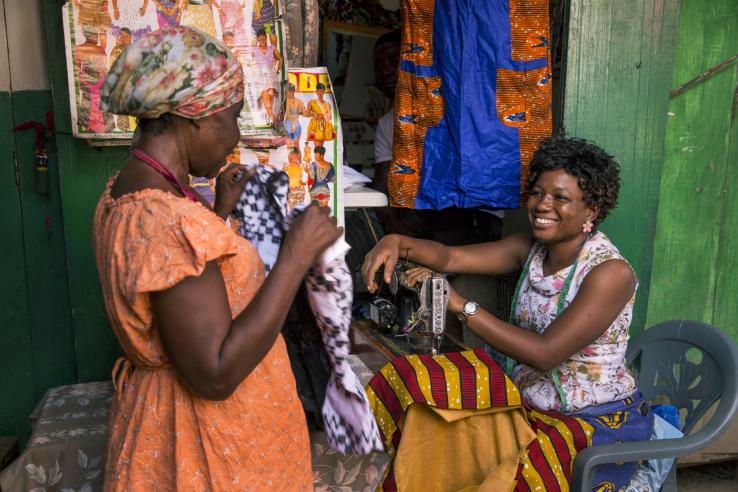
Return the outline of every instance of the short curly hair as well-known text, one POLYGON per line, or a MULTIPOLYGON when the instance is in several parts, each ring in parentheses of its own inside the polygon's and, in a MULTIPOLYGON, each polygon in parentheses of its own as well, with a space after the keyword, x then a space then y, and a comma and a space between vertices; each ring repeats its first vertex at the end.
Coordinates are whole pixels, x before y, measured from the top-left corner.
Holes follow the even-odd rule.
POLYGON ((589 206, 599 206, 599 213, 594 221, 594 225, 599 225, 616 205, 621 182, 620 173, 620 166, 614 158, 598 146, 582 138, 568 138, 559 136, 546 139, 540 145, 532 157, 528 182, 528 191, 532 189, 543 172, 562 169, 576 178, 583 193, 584 200, 589 206))

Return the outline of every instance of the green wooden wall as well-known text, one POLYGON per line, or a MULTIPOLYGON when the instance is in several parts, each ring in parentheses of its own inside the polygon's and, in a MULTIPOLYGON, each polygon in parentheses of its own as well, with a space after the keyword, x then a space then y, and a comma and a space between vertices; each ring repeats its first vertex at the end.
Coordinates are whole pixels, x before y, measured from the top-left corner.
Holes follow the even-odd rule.
MULTIPOLYGON (((648 322, 653 323, 678 318, 699 320, 713 324, 738 340, 738 60, 720 72, 672 99, 670 104, 657 226, 648 322)), ((712 0, 708 5, 701 0, 683 0, 672 85, 678 87, 732 56, 738 54, 738 4, 733 0, 712 0)))
POLYGON ((52 90, 0 92, 0 163, 0 208, 3 212, 3 233, 0 237, 0 266, 5 275, 0 289, 0 435, 15 435, 25 439, 30 431, 28 418, 35 404, 48 388, 78 382, 109 379, 113 361, 120 351, 106 318, 91 246, 91 231, 94 208, 107 179, 117 171, 127 154, 126 148, 93 148, 71 136, 60 1, 43 0, 43 8, 52 90), (50 195, 35 194, 34 131, 12 132, 13 126, 28 120, 45 121, 45 113, 54 110, 57 134, 49 158, 50 195))
POLYGON ((29 310, 25 272, 23 230, 20 203, 20 196, 16 182, 14 163, 15 141, 14 143, 11 94, 3 91, 0 95, 0 160, 4 163, 0 168, 0 210, 4 211, 3 232, 0 236, 0 268, 4 275, 0 287, 0 376, 0 398, 3 403, 0 407, 0 433, 18 435, 23 428, 22 414, 32 406, 34 400, 33 387, 33 363, 29 316, 29 310))
POLYGON ((0 287, 0 399, 0 435, 18 435, 25 438, 29 432, 28 417, 35 403, 49 387, 75 382, 77 378, 67 271, 64 226, 62 218, 58 159, 53 147, 49 148, 49 171, 50 193, 46 195, 34 192, 35 174, 34 148, 35 136, 34 131, 12 132, 13 126, 29 120, 45 121, 45 115, 52 107, 50 91, 0 92, 0 158, 4 164, 0 168, 0 208, 3 212, 4 229, 0 239, 0 260, 4 277, 0 287))
POLYGON ((621 164, 623 183, 617 208, 602 226, 604 230, 634 267, 640 281, 631 333, 636 334, 644 329, 651 276, 652 247, 655 230, 664 136, 679 9, 679 0, 571 0, 565 66, 564 127, 569 135, 590 139, 614 155, 621 164))
POLYGON ((43 10, 57 134, 61 196, 61 205, 66 233, 66 251, 69 274, 69 293, 72 310, 72 325, 75 347, 75 362, 77 378, 80 382, 109 379, 114 359, 119 353, 118 345, 107 321, 92 249, 92 221, 96 204, 108 179, 122 166, 128 152, 124 147, 92 148, 82 141, 71 136, 71 126, 60 1, 52 0, 43 0, 43 10))

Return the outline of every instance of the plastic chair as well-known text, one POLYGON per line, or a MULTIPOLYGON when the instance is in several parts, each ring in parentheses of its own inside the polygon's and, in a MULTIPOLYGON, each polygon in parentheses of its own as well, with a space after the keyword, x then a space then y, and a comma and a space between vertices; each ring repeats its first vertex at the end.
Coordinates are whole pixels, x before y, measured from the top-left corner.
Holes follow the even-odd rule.
MULTIPOLYGON (((731 423, 738 409, 738 345, 718 329, 705 323, 683 320, 673 320, 656 325, 630 342, 627 357, 629 367, 639 358, 638 386, 645 399, 653 401, 659 396, 667 397, 671 405, 676 406, 682 415, 686 412, 682 430, 685 436, 681 438, 597 446, 585 449, 577 455, 573 468, 572 491, 590 492, 594 475, 595 467, 602 464, 677 457, 699 451, 720 436, 731 423), (703 428, 690 435, 693 426, 719 398, 719 403, 715 412, 703 428)), ((675 465, 661 490, 666 491, 676 490, 676 467, 675 465)))

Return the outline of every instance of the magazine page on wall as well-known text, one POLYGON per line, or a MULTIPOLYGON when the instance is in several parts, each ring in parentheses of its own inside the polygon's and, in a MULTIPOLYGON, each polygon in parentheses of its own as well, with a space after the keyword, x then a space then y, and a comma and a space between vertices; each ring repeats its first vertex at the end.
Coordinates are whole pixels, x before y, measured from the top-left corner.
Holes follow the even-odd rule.
POLYGON ((176 25, 184 25, 195 28, 223 42, 237 56, 244 70, 245 79, 244 108, 238 120, 242 136, 266 141, 281 136, 281 109, 283 103, 286 68, 284 60, 284 38, 280 14, 282 10, 281 0, 74 0, 64 3, 62 11, 73 136, 96 141, 97 145, 115 143, 125 145, 132 138, 136 123, 135 118, 102 112, 100 106, 100 92, 106 74, 119 55, 134 41, 156 30, 176 25))
POLYGON ((289 207, 316 202, 331 209, 332 215, 336 216, 339 225, 343 225, 343 188, 342 183, 343 149, 340 118, 327 69, 323 67, 310 68, 297 68, 288 70, 285 94, 285 107, 283 123, 285 134, 279 145, 257 147, 242 143, 239 150, 241 164, 269 166, 284 172, 289 176, 289 207))

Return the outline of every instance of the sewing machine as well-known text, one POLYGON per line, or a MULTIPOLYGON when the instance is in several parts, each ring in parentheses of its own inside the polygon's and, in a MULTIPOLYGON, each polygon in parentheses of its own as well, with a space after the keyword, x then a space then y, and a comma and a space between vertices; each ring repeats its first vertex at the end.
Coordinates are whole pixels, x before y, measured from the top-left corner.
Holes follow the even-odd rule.
POLYGON ((370 318, 377 324, 375 338, 396 355, 405 355, 413 353, 420 353, 433 355, 466 349, 462 345, 445 335, 447 306, 449 295, 448 282, 444 274, 435 273, 413 287, 404 286, 405 272, 417 265, 404 261, 399 261, 394 269, 389 283, 383 283, 383 271, 377 274, 377 283, 380 287, 378 295, 370 301, 370 318))

